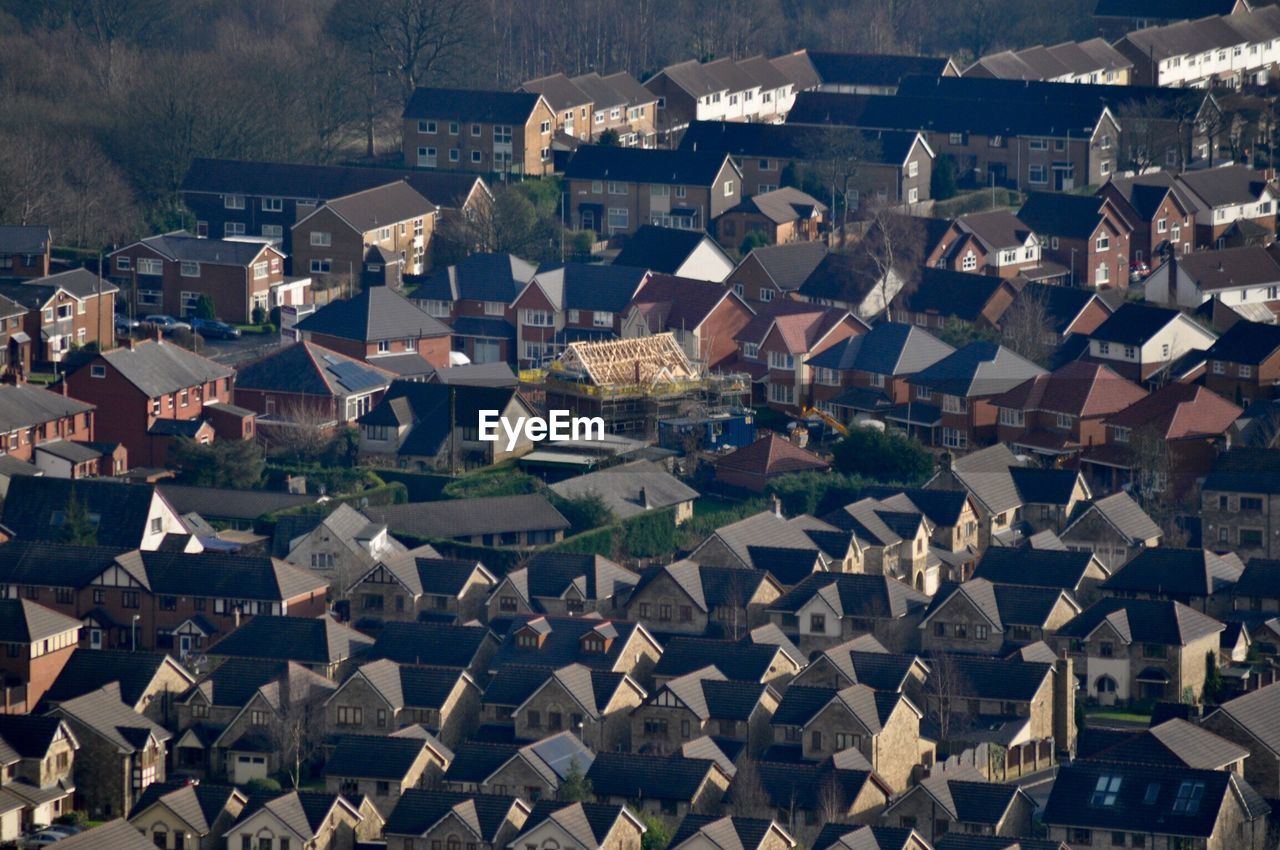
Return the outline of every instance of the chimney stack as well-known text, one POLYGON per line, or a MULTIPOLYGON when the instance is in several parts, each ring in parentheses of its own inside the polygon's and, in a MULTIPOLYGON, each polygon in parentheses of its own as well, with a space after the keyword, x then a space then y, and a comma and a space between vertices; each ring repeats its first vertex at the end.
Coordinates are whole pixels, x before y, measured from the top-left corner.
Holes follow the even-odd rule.
POLYGON ((773 509, 774 515, 780 519, 784 519, 781 501, 778 495, 774 494, 772 498, 773 500, 773 509))

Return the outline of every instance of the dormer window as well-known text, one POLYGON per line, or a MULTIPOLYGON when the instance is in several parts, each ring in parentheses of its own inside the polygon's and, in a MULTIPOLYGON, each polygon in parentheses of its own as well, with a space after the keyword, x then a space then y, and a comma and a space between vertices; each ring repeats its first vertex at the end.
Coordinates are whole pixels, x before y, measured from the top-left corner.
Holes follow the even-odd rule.
POLYGON ((594 636, 583 639, 582 648, 584 653, 601 654, 604 650, 604 643, 603 639, 597 636, 594 636))
POLYGON ((517 645, 522 648, 536 648, 538 645, 538 636, 531 631, 520 632, 517 638, 517 645))

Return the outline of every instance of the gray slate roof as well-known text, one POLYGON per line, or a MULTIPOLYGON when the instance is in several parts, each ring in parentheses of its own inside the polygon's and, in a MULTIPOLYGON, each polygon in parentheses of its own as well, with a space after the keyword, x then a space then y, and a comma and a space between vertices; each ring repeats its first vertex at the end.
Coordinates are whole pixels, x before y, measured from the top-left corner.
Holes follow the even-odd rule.
POLYGON ((569 528, 569 523, 542 494, 523 495, 450 500, 422 503, 411 503, 368 508, 366 512, 373 520, 386 524, 393 533, 403 533, 425 538, 448 538, 530 530, 560 530, 569 528))
POLYGON ((444 336, 451 334, 448 327, 416 306, 413 302, 386 286, 370 286, 353 298, 333 302, 299 322, 295 328, 304 333, 314 333, 366 342, 386 340, 444 336))
POLYGON ((118 347, 98 355, 112 368, 149 398, 154 398, 184 389, 192 388, 234 375, 233 369, 187 350, 177 345, 162 340, 136 342, 133 347, 118 347))

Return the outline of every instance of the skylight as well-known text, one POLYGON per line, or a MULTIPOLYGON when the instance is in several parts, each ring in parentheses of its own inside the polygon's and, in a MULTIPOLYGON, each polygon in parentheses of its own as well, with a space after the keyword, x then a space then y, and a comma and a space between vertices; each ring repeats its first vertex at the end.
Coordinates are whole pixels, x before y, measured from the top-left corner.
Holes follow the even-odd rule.
POLYGON ((1173 811, 1177 813, 1193 814, 1198 812, 1205 788, 1205 782, 1185 781, 1180 784, 1173 806, 1173 811))
POLYGON ((1099 777, 1091 799, 1091 805, 1100 806, 1114 806, 1117 801, 1118 792, 1122 782, 1122 777, 1104 775, 1099 777))

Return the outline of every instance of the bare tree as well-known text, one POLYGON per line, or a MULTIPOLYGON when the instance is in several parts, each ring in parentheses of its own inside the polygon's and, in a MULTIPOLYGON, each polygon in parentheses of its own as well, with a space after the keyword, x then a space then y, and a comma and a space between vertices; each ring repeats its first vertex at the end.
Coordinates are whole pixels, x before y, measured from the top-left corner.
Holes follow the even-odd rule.
POLYGON ((1117 108, 1117 120, 1121 129, 1122 150, 1126 152, 1130 165, 1136 173, 1142 174, 1161 166, 1172 164, 1180 170, 1183 157, 1181 110, 1175 109, 1171 111, 1168 101, 1151 98, 1123 102, 1117 108), (1174 152, 1174 163, 1168 163, 1168 155, 1170 151, 1174 152))
POLYGON ((834 244, 835 222, 839 210, 842 238, 847 227, 852 204, 859 185, 858 178, 863 163, 875 156, 876 144, 868 140, 859 129, 831 125, 810 130, 801 141, 805 168, 813 174, 829 194, 832 223, 830 244, 834 244))
POLYGON ((1164 513, 1172 465, 1169 445, 1163 434, 1151 428, 1141 428, 1130 433, 1126 452, 1130 464, 1133 488, 1140 504, 1150 514, 1164 513))
POLYGON ((1016 297, 999 322, 1003 344, 1025 358, 1041 366, 1046 366, 1056 348, 1056 334, 1049 318, 1046 293, 1039 286, 1027 285, 1016 297))
POLYGON ((284 673, 277 680, 263 687, 262 693, 274 709, 269 728, 270 743, 281 758, 282 770, 287 774, 294 788, 300 787, 303 769, 318 753, 323 742, 322 725, 315 716, 324 694, 309 687, 304 681, 307 670, 290 662, 284 673))
POLYGON ((921 265, 927 250, 925 229, 923 223, 885 204, 876 204, 870 208, 870 222, 866 233, 856 248, 870 259, 877 273, 877 290, 880 302, 880 311, 887 312, 894 297, 902 290, 910 291, 918 284, 921 265))
POLYGON ((770 807, 770 800, 761 780, 758 768, 754 759, 747 757, 740 762, 732 782, 732 793, 731 814, 742 817, 755 817, 770 807))
POLYGON ((834 823, 842 823, 847 820, 849 804, 843 790, 839 784, 834 771, 828 773, 819 789, 817 803, 819 822, 823 824, 834 823))
POLYGON ((264 435, 264 439, 273 454, 282 455, 296 462, 315 461, 332 442, 335 416, 312 403, 299 399, 286 403, 280 411, 278 417, 268 421, 269 427, 264 435))
POLYGON ((955 735, 965 730, 969 721, 968 686, 953 656, 947 653, 942 653, 929 658, 930 672, 924 686, 928 717, 938 726, 940 742, 947 742, 955 735))

